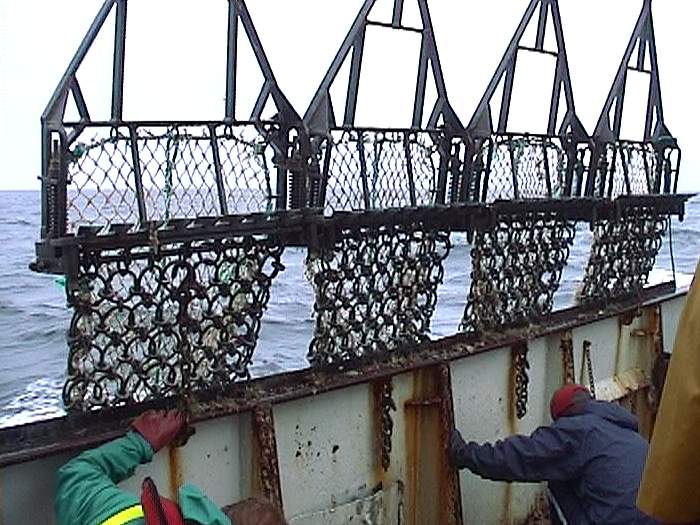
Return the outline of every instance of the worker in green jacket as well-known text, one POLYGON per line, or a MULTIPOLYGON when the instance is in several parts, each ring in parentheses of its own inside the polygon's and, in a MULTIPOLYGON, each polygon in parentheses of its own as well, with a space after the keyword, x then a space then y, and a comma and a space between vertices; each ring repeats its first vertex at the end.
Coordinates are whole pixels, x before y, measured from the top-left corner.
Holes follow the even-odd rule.
POLYGON ((141 498, 118 488, 116 484, 132 476, 137 466, 151 461, 154 454, 175 440, 183 431, 185 421, 178 411, 167 412, 148 411, 132 422, 132 430, 122 437, 79 455, 60 468, 58 473, 55 507, 58 525, 286 525, 284 519, 274 506, 262 498, 253 498, 221 509, 193 485, 183 485, 179 491, 178 504, 160 496, 155 485, 149 477, 144 481, 141 498))

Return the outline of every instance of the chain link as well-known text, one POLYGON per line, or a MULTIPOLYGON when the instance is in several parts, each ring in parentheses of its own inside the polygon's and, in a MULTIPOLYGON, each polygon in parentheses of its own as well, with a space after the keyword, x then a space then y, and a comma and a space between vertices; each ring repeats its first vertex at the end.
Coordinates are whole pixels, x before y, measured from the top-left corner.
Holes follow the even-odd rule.
POLYGON ((667 225, 667 218, 658 214, 653 209, 640 207, 629 210, 626 215, 614 220, 601 220, 596 222, 594 228, 594 239, 580 297, 583 303, 594 301, 607 300, 630 296, 639 295, 646 283, 660 249, 667 225))
POLYGON ((581 372, 580 383, 584 383, 584 370, 586 371, 589 391, 594 399, 596 398, 595 383, 592 360, 591 357, 591 342, 587 340, 583 342, 583 351, 582 356, 583 362, 581 372))
POLYGON ((334 247, 310 252, 307 261, 307 277, 312 283, 315 293, 316 325, 308 356, 313 365, 336 363, 374 354, 395 350, 404 345, 426 340, 430 322, 437 300, 437 287, 444 277, 443 262, 450 249, 449 235, 441 231, 424 231, 415 225, 394 225, 340 230, 334 247))
POLYGON ((477 232, 472 248, 472 281, 461 329, 467 332, 475 333, 515 326, 540 319, 551 312, 555 293, 559 285, 562 272, 568 258, 575 233, 575 223, 558 218, 552 214, 528 214, 524 216, 499 216, 493 229, 477 232))
POLYGON ((257 407, 253 413, 259 457, 260 480, 264 496, 281 510, 281 500, 279 468, 276 440, 271 407, 257 407))
POLYGON ((383 470, 386 472, 390 466, 392 446, 392 439, 394 424, 392 417, 391 412, 397 410, 395 402, 392 396, 393 390, 393 384, 390 377, 380 383, 379 388, 380 422, 381 444, 381 461, 383 470))
POLYGON ((222 389, 236 380, 247 379, 263 311, 268 301, 272 279, 284 268, 280 261, 283 248, 278 242, 266 237, 239 237, 226 239, 159 244, 156 251, 143 247, 83 251, 80 255, 78 275, 70 281, 68 301, 74 312, 69 331, 69 353, 68 376, 62 393, 66 408, 85 410, 172 396, 188 396, 192 391, 222 389))
POLYGON ((574 356, 573 353, 573 342, 571 334, 568 334, 561 339, 560 347, 562 359, 562 364, 563 384, 571 384, 575 382, 574 356))
POLYGON ((529 382, 528 371, 530 367, 527 357, 528 348, 526 344, 520 344, 513 347, 511 351, 513 371, 513 381, 515 409, 517 418, 520 419, 524 418, 527 413, 528 391, 528 386, 529 382))

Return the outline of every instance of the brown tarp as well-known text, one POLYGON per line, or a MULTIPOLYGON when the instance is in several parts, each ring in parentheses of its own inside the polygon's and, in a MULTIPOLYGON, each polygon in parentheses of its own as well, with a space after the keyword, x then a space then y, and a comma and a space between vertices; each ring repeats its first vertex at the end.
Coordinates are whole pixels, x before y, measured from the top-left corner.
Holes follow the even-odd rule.
POLYGON ((700 520, 700 264, 698 264, 693 285, 689 293, 678 327, 669 368, 649 450, 649 454, 638 497, 638 505, 641 510, 667 523, 687 523, 700 520))

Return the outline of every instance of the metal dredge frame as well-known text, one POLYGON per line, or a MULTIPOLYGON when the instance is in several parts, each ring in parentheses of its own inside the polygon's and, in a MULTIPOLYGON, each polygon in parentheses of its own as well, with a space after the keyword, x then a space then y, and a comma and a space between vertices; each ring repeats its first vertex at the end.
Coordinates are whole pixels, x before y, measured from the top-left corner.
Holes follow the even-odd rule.
POLYGON ((138 211, 138 228, 147 228, 149 220, 147 215, 142 176, 138 129, 148 127, 174 128, 198 125, 210 131, 214 167, 216 174, 216 190, 221 216, 236 212, 227 208, 215 128, 219 126, 233 127, 243 125, 254 125, 274 149, 277 183, 276 208, 287 209, 289 180, 299 176, 296 171, 308 169, 304 163, 298 161, 299 157, 309 157, 309 151, 300 151, 308 143, 303 138, 305 131, 302 120, 279 87, 244 0, 228 0, 228 17, 226 80, 226 96, 223 120, 214 122, 151 121, 145 122, 127 122, 123 120, 123 94, 128 0, 105 0, 54 92, 41 118, 42 128, 42 202, 41 241, 37 245, 38 261, 33 267, 36 271, 61 272, 61 253, 52 246, 52 240, 75 233, 67 231, 68 213, 67 204, 68 164, 74 160, 69 149, 84 130, 94 128, 111 128, 115 135, 126 142, 126 155, 132 163, 134 192, 138 211), (111 118, 108 122, 92 121, 77 76, 80 66, 108 18, 115 11, 115 32, 113 55, 111 118), (249 120, 240 120, 236 113, 237 55, 241 24, 253 51, 264 80, 249 120), (66 122, 65 115, 69 95, 73 98, 80 117, 78 122, 66 122), (277 111, 274 125, 261 120, 261 115, 271 97, 277 111), (123 136, 118 131, 124 127, 123 136))
MULTIPOLYGON (((581 299, 588 307, 640 296, 659 249, 664 222, 671 215, 682 216, 687 195, 675 195, 675 184, 657 184, 679 174, 668 160, 678 146, 660 135, 635 145, 636 157, 629 143, 600 135, 591 143, 576 114, 557 0, 532 0, 470 124, 464 129, 448 100, 427 1, 417 0, 423 28, 409 28, 402 25, 403 0, 395 0, 391 23, 367 18, 376 0, 366 0, 302 120, 279 89, 243 0, 230 0, 225 118, 214 122, 126 122, 121 119, 127 0, 106 0, 42 118, 42 233, 35 270, 67 274, 67 296, 75 311, 70 333, 71 356, 64 400, 70 410, 88 410, 170 397, 188 399, 197 392, 225 392, 235 381, 247 378, 271 281, 283 268, 280 258, 285 245, 308 245, 317 324, 308 359, 316 366, 347 366, 421 348, 425 343, 452 231, 466 231, 472 244, 473 274, 462 327, 473 336, 547 320, 577 221, 589 222, 597 232, 581 299), (365 35, 370 25, 422 34, 411 128, 357 128, 355 122, 365 35), (507 125, 518 51, 555 54, 557 62, 546 135, 511 133, 507 125), (112 9, 117 10, 111 121, 92 122, 75 73, 112 9), (136 195, 126 216, 99 214, 70 230, 68 188, 82 174, 106 199, 130 206, 124 194, 113 191, 125 171, 136 195), (240 121, 235 114, 238 23, 243 24, 265 79, 249 121, 240 121), (276 190, 266 189, 266 198, 276 201, 268 210, 231 205, 228 192, 256 190, 247 178, 253 158, 270 184, 268 161, 276 171, 276 190), (144 183, 164 180, 168 189, 175 183, 172 174, 184 164, 190 170, 189 200, 171 215, 169 192, 164 213, 144 183), (352 62, 342 126, 336 122, 329 91, 345 59, 352 62), (423 121, 428 65, 439 93, 424 128, 423 121), (610 243, 639 255, 643 264, 620 267, 608 248, 610 243), (494 130, 489 105, 501 80, 505 85, 499 120, 494 130), (630 184, 630 172, 644 170, 649 182, 649 154, 656 170, 655 184, 630 184), (535 48, 521 46, 522 36, 539 8, 535 48), (87 145, 76 141, 82 132, 106 129, 110 134, 87 145), (545 33, 550 16, 555 30, 556 54, 544 49, 545 33), (73 96, 81 121, 64 121, 68 96, 73 96), (270 97, 279 113, 272 123, 260 118, 270 97), (556 127, 561 94, 567 106, 563 121, 556 127), (612 150, 613 170, 605 168, 612 150), (263 153, 269 145, 275 151, 269 158, 263 153), (210 178, 202 184, 200 169, 210 178)), ((630 48, 640 39, 653 51, 651 107, 661 109, 650 1, 646 0, 630 48)), ((523 399, 527 397, 527 375, 519 370, 523 399)), ((84 206, 99 206, 88 197, 84 206)))

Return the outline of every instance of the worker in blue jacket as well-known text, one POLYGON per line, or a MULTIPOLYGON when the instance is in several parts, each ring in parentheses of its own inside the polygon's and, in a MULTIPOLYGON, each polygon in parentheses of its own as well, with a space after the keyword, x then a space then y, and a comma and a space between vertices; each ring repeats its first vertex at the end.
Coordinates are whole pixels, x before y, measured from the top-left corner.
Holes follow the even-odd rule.
POLYGON ((553 425, 538 428, 529 436, 516 435, 492 444, 465 443, 458 430, 453 431, 450 447, 450 460, 457 469, 465 468, 486 479, 511 482, 548 482, 551 522, 572 525, 606 524, 645 525, 659 523, 637 509, 635 504, 647 453, 648 444, 639 433, 635 416, 616 404, 594 400, 587 389, 580 385, 566 385, 553 395, 550 407, 553 425))

